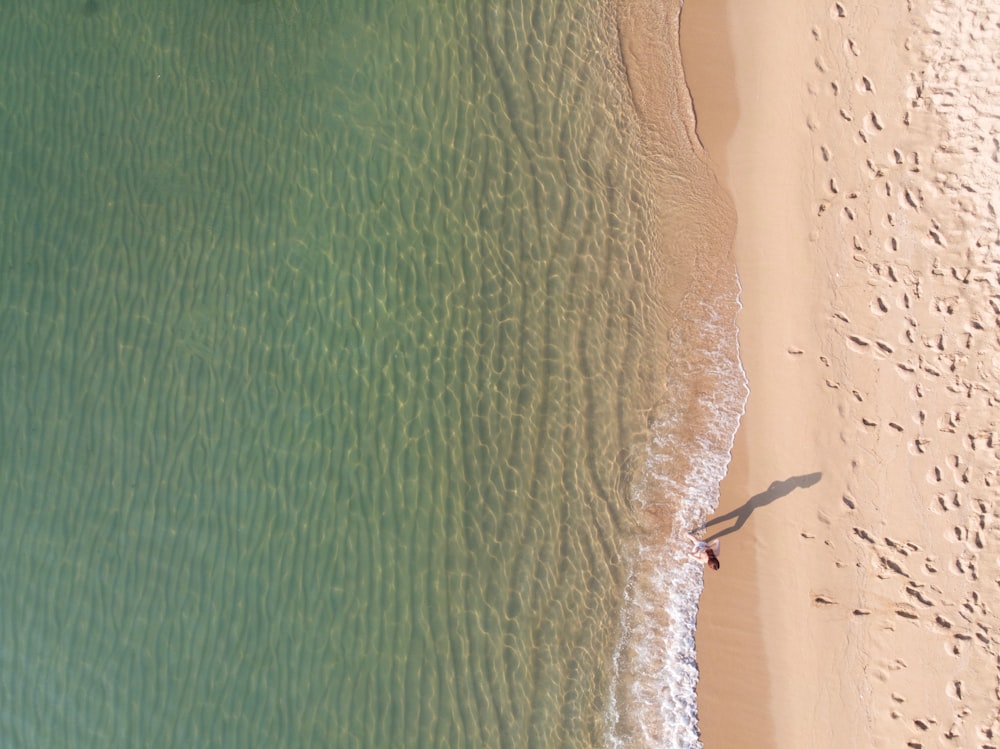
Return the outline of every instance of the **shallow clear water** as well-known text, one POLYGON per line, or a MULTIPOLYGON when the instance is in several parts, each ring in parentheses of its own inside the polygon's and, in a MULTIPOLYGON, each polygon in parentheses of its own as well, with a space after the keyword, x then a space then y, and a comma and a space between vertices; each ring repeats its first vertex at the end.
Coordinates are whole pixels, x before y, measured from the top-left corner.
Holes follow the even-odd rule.
POLYGON ((646 473, 665 454, 652 437, 677 409, 670 396, 669 331, 659 290, 670 264, 650 216, 655 209, 623 82, 612 13, 596 4, 179 0, 170 3, 48 0, 7 9, 0 38, 0 294, 0 611, 0 744, 23 747, 244 746, 596 746, 630 734, 621 700, 644 669, 620 666, 635 616, 625 613, 641 582, 646 473))

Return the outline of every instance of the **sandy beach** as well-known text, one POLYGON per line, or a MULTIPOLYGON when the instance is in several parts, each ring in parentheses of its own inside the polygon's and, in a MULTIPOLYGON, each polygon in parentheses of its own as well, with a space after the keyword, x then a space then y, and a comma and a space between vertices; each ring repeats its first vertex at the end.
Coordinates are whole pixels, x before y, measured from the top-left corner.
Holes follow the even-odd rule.
POLYGON ((735 251, 742 284, 741 355, 752 389, 720 503, 704 534, 722 542, 722 571, 708 572, 698 620, 699 711, 702 742, 707 747, 990 747, 1000 743, 997 612, 1000 608, 1000 508, 996 496, 1000 458, 997 403, 1000 399, 1000 274, 999 193, 1000 73, 992 57, 1000 46, 1000 11, 983 1, 895 3, 687 0, 681 20, 682 56, 698 119, 698 133, 735 203, 738 222, 735 251))

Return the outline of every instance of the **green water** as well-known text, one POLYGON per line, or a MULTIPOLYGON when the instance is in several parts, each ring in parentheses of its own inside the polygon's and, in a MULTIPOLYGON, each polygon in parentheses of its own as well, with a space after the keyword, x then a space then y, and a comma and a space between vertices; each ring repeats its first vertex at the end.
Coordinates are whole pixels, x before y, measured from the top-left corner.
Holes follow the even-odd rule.
POLYGON ((215 747, 590 746, 602 744, 626 574, 628 453, 638 441, 653 377, 645 354, 654 331, 642 179, 629 143, 611 18, 599 3, 264 0, 38 0, 5 7, 0 32, 0 500, 0 745, 15 747, 215 747))

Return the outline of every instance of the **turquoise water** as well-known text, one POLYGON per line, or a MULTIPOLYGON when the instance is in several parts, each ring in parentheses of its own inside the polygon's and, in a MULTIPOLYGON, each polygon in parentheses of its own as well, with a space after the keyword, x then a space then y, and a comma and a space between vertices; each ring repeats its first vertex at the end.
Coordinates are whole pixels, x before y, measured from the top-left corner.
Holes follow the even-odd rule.
POLYGON ((166 2, 40 0, 7 8, 0 30, 0 411, 0 745, 21 747, 252 746, 283 747, 598 746, 628 733, 622 650, 635 574, 636 490, 655 402, 663 404, 665 322, 657 289, 670 268, 653 236, 648 182, 634 134, 612 10, 598 3, 177 0, 166 2))

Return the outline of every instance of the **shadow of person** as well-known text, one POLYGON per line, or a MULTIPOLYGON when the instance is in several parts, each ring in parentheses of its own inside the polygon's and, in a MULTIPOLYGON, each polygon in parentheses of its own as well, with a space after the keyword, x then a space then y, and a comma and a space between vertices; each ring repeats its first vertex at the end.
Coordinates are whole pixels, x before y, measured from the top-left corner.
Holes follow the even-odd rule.
POLYGON ((782 481, 775 481, 763 492, 756 494, 741 506, 729 512, 712 519, 697 527, 694 532, 706 530, 713 526, 735 520, 732 526, 716 532, 704 539, 707 543, 740 530, 755 510, 787 495, 797 489, 809 488, 819 482, 823 473, 816 472, 808 474, 791 477, 782 481))

